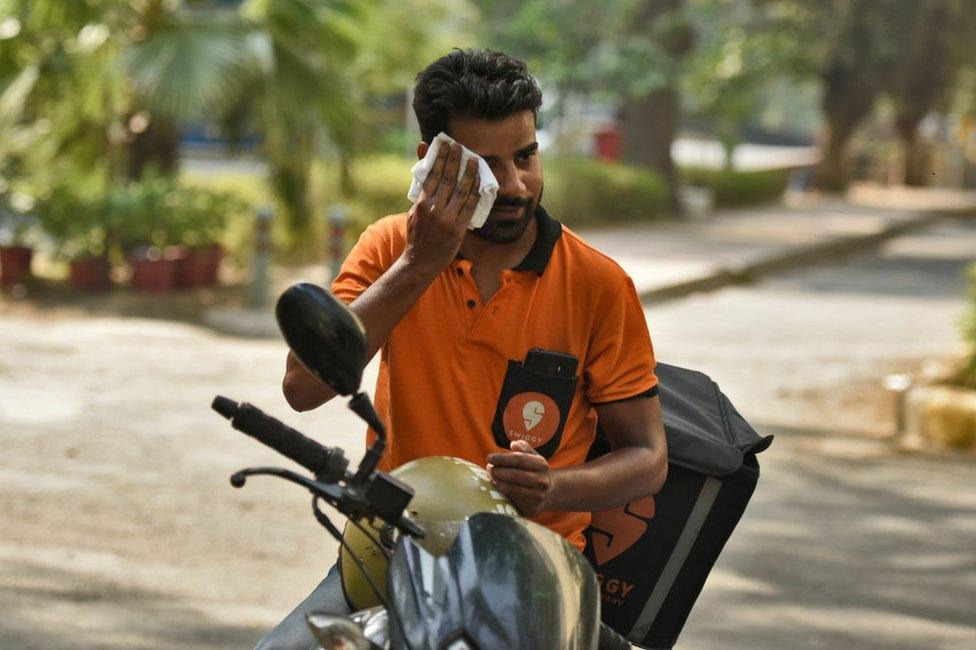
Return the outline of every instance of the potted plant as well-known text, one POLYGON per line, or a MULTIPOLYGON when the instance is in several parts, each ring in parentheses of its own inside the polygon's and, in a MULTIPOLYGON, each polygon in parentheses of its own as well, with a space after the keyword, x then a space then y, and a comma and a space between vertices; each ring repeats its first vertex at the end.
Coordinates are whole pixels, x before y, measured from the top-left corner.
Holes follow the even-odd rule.
POLYGON ((905 398, 905 441, 908 445, 917 446, 932 442, 941 447, 976 450, 976 263, 968 268, 968 308, 963 324, 964 354, 949 372, 933 379, 930 383, 912 387, 905 398))
POLYGON ((198 188, 181 186, 172 177, 156 177, 129 184, 110 197, 110 211, 116 215, 112 221, 117 224, 123 246, 128 253, 132 272, 131 287, 138 289, 163 291, 176 287, 194 287, 214 284, 223 252, 217 241, 223 229, 226 213, 233 207, 233 200, 225 195, 198 188))
POLYGON ((56 242, 55 254, 58 258, 67 259, 69 267, 69 280, 74 287, 86 291, 103 291, 110 288, 110 264, 108 258, 111 225, 108 221, 107 207, 104 199, 85 196, 79 188, 66 185, 57 185, 39 203, 38 208, 44 230, 56 242))
POLYGON ((31 211, 35 205, 34 197, 13 191, 8 197, 6 194, 0 195, 0 286, 12 286, 21 283, 31 275, 30 271, 33 254, 33 248, 26 242, 26 237, 34 221, 31 211))
POLYGON ((223 247, 217 242, 223 230, 227 214, 238 206, 230 196, 192 187, 180 187, 167 197, 166 203, 167 207, 166 220, 167 238, 172 244, 168 251, 169 256, 177 262, 176 273, 176 287, 214 286, 217 282, 219 266, 224 256, 223 247))

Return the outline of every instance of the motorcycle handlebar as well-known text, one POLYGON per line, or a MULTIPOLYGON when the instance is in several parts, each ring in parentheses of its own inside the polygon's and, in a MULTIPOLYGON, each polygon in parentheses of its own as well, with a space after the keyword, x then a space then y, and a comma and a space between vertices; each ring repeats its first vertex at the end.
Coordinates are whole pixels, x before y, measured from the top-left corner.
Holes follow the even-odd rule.
POLYGON ((233 427, 275 450, 304 467, 315 475, 318 480, 328 483, 335 483, 344 477, 348 463, 341 449, 325 447, 248 403, 238 403, 221 395, 213 399, 212 408, 230 421, 233 427))

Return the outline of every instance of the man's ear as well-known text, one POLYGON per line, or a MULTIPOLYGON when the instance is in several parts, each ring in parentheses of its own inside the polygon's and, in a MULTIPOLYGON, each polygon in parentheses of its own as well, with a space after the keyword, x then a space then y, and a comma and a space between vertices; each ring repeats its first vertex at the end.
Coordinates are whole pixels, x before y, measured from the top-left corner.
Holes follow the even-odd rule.
POLYGON ((427 152, 429 148, 429 143, 421 141, 418 145, 416 151, 418 160, 423 159, 427 152))

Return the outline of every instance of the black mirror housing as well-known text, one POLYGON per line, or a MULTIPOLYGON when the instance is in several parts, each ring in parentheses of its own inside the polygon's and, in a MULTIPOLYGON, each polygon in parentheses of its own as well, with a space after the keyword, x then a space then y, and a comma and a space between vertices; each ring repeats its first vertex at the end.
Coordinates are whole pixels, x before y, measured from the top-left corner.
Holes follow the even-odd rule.
POLYGON ((349 307, 326 290, 312 283, 303 282, 292 285, 279 297, 276 307, 276 319, 285 341, 303 365, 314 375, 342 396, 353 395, 359 390, 366 359, 366 337, 363 325, 349 307))

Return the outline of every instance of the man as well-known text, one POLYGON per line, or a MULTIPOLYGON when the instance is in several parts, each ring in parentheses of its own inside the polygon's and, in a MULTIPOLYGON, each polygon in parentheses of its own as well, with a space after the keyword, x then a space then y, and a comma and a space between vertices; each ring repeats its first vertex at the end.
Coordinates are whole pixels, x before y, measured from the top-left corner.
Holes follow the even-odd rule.
MULTIPOLYGON (((388 470, 421 456, 456 455, 486 467, 499 490, 507 495, 523 515, 557 531, 582 550, 590 512, 613 508, 658 491, 666 476, 666 449, 650 339, 633 283, 619 267, 548 215, 540 204, 544 181, 536 136, 536 116, 542 93, 521 62, 498 52, 456 49, 418 74, 414 104, 423 139, 416 152, 422 158, 440 131, 484 158, 499 183, 498 196, 484 226, 467 230, 478 199, 479 180, 475 163, 460 167, 460 146, 442 147, 418 200, 408 213, 384 218, 368 228, 346 260, 332 291, 355 311, 366 328, 369 358, 382 351, 375 403, 390 432, 381 468, 388 470), (572 379, 537 372, 524 364, 535 347, 576 358, 579 367, 572 379), (598 418, 613 451, 585 463, 598 418)), ((344 609, 335 569, 321 584, 259 647, 300 647, 311 640, 304 623, 305 611, 344 609)), ((290 406, 300 411, 317 407, 334 396, 289 353, 283 389, 290 406)))

